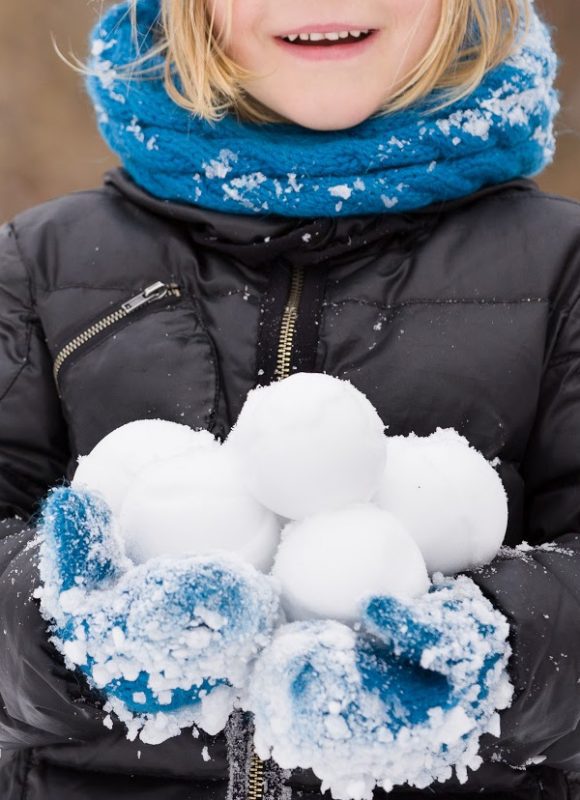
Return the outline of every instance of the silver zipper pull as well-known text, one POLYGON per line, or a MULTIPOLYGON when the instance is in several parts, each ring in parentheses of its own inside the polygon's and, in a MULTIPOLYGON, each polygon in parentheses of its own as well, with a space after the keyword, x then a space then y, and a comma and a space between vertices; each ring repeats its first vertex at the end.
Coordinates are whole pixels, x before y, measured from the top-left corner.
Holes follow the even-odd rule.
POLYGON ((130 313, 142 306, 154 300, 163 299, 169 292, 171 288, 170 286, 162 282, 157 282, 147 287, 144 291, 122 304, 121 308, 123 312, 130 313))

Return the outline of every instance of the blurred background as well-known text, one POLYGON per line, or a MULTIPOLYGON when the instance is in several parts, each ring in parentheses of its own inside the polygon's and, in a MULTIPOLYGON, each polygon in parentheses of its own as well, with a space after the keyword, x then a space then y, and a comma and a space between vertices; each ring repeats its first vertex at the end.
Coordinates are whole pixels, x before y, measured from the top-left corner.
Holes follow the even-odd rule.
MULTIPOLYGON (((72 191, 99 185, 104 171, 117 163, 100 139, 94 125, 92 110, 84 93, 81 79, 56 56, 50 39, 53 35, 61 51, 85 57, 87 32, 108 2, 104 0, 0 0, 0 223, 21 210, 55 196, 72 191)), ((559 84, 563 94, 563 110, 558 123, 558 153, 556 163, 542 174, 539 183, 546 190, 580 199, 580 0, 537 0, 538 5, 555 29, 556 44, 562 60, 559 84)))

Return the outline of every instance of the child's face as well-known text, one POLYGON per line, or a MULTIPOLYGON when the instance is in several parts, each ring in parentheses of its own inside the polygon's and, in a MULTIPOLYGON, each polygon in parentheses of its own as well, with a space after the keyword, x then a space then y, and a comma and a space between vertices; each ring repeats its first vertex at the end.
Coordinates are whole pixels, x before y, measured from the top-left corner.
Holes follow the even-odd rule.
MULTIPOLYGON (((387 99, 402 85, 404 77, 415 67, 428 50, 439 25, 443 0, 233 0, 232 35, 226 46, 226 53, 243 67, 260 74, 260 78, 248 82, 243 86, 250 95, 286 119, 309 128, 321 130, 338 130, 354 126, 378 111, 387 99), (331 38, 329 46, 321 46, 317 40, 314 44, 289 44, 280 36, 302 32, 336 32, 373 30, 365 41, 363 35, 353 45, 350 38, 338 46, 331 38)), ((218 32, 224 29, 229 0, 208 0, 210 10, 215 6, 215 25, 218 32)))

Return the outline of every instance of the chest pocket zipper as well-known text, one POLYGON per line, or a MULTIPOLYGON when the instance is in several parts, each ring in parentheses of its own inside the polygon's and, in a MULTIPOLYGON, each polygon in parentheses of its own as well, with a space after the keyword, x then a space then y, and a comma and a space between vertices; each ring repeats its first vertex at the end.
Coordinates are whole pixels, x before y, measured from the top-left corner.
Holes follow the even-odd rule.
POLYGON ((58 382, 60 371, 67 360, 80 349, 89 343, 96 337, 122 321, 139 309, 168 297, 181 297, 180 287, 175 284, 168 284, 161 282, 155 282, 108 314, 96 321, 67 343, 59 352, 54 360, 53 369, 54 380, 58 388, 58 382))

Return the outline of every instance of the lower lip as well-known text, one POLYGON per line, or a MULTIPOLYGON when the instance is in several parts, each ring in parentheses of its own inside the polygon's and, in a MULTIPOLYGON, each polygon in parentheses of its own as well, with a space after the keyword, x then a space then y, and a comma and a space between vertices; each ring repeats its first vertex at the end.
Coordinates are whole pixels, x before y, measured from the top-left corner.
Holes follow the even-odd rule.
POLYGON ((377 30, 365 38, 357 42, 353 42, 348 44, 335 44, 331 46, 301 45, 292 44, 280 38, 276 38, 276 42, 282 49, 299 58, 312 61, 335 60, 342 60, 352 58, 361 55, 372 46, 377 35, 377 30))

